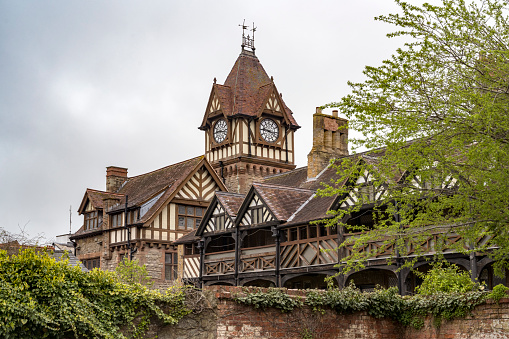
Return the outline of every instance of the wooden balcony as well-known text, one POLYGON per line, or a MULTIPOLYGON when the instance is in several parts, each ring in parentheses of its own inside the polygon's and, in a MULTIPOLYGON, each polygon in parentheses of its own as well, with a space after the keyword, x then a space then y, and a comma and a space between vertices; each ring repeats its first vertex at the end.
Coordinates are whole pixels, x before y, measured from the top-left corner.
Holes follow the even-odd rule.
POLYGON ((281 245, 281 268, 293 268, 338 263, 338 252, 336 249, 338 246, 338 242, 337 235, 329 235, 329 236, 293 241, 283 242, 281 245))
POLYGON ((247 249, 242 249, 241 254, 239 272, 243 273, 248 272, 275 270, 276 254, 274 245, 267 246, 259 247, 247 249))

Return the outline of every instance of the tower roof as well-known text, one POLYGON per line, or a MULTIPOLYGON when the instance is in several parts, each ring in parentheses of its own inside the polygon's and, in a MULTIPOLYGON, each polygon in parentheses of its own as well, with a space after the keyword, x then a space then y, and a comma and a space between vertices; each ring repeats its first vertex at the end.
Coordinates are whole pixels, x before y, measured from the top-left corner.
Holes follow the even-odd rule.
MULTIPOLYGON (((293 112, 286 105, 277 91, 273 81, 268 75, 253 51, 243 49, 232 68, 223 85, 214 83, 211 97, 216 94, 220 102, 220 106, 225 116, 245 115, 246 116, 258 116, 261 109, 271 92, 275 91, 282 105, 283 114, 287 117, 290 126, 296 129, 300 127, 293 117, 293 112)), ((200 128, 204 128, 207 123, 208 112, 211 110, 207 106, 207 110, 200 128)))

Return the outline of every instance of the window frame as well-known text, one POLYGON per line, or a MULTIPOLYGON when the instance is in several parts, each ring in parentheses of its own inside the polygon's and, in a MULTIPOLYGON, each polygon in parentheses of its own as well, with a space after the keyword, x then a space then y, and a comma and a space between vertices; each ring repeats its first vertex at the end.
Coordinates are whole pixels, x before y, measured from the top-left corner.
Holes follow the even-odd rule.
POLYGON ((171 251, 169 252, 165 252, 164 261, 164 280, 167 281, 173 281, 178 279, 178 252, 176 251, 171 251), (168 258, 171 258, 171 261, 168 260, 168 258), (169 277, 168 275, 169 272, 169 277))
POLYGON ((196 229, 200 224, 203 218, 206 209, 200 206, 180 204, 177 204, 176 211, 176 226, 178 230, 182 230, 189 231, 196 229), (181 226, 180 221, 182 217, 184 221, 183 227, 181 226), (189 210, 191 207, 193 210, 193 214, 189 214, 189 210), (189 227, 191 219, 192 227, 189 227), (182 214, 181 208, 185 209, 182 214), (200 210, 200 213, 196 212, 200 210))

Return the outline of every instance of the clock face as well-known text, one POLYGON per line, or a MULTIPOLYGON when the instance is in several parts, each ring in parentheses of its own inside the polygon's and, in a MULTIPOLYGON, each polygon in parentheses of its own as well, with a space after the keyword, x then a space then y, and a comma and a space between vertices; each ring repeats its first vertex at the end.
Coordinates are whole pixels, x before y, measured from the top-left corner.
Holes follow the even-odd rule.
POLYGON ((216 122, 213 132, 214 134, 214 140, 218 143, 219 143, 223 142, 226 138, 228 129, 226 121, 223 119, 221 119, 216 122))
POLYGON ((265 118, 267 119, 262 120, 261 124, 260 125, 260 133, 263 139, 268 142, 274 142, 278 139, 279 133, 279 129, 276 123, 271 119, 265 118))

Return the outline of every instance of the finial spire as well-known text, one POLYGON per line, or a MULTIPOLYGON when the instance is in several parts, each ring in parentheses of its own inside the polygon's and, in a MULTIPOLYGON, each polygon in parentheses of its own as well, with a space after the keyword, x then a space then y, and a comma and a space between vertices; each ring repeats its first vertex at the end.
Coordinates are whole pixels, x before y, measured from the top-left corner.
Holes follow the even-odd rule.
POLYGON ((249 29, 247 28, 249 27, 245 25, 245 18, 242 24, 238 26, 241 26, 243 30, 242 37, 242 42, 241 46, 243 51, 245 47, 250 47, 253 52, 255 51, 254 42, 254 36, 257 28, 254 25, 254 21, 253 24, 252 29, 249 30, 252 32, 252 38, 248 33, 247 37, 245 34, 245 30, 249 29))

